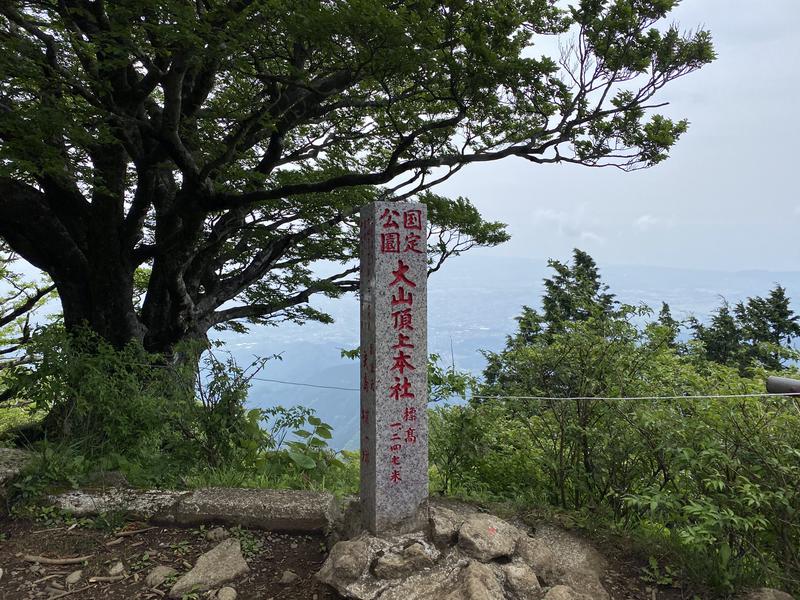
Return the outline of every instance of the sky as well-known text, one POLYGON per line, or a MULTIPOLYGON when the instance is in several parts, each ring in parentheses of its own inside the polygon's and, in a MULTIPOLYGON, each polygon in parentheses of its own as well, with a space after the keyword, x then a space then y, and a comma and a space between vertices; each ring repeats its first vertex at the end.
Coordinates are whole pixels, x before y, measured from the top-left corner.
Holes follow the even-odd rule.
POLYGON ((549 257, 567 258, 575 246, 587 251, 601 264, 628 264, 723 270, 800 270, 800 194, 798 190, 800 125, 795 106, 800 103, 800 0, 683 0, 671 17, 684 29, 708 28, 712 34, 718 59, 700 70, 664 87, 659 98, 671 104, 661 112, 673 118, 688 118, 691 127, 672 150, 668 160, 652 168, 627 174, 615 168, 599 169, 568 165, 534 165, 519 158, 467 167, 436 189, 438 194, 469 197, 487 219, 508 223, 513 240, 490 253, 543 260, 549 257))

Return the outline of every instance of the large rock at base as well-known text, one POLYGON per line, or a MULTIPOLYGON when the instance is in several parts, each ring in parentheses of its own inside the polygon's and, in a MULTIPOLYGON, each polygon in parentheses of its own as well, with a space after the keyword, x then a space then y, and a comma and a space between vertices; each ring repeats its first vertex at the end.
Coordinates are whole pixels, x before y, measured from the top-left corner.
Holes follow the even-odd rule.
POLYGON ((512 597, 516 600, 538 600, 541 595, 541 587, 537 577, 533 570, 525 563, 517 559, 512 563, 502 566, 502 571, 505 577, 506 587, 512 597))
POLYGON ((184 594, 194 591, 204 591, 220 587, 220 585, 248 572, 249 568, 242 555, 239 539, 231 538, 225 540, 209 551, 199 557, 194 567, 174 584, 169 593, 169 598, 181 598, 184 594))
POLYGON ((460 517, 452 510, 443 506, 430 505, 429 510, 429 523, 431 539, 437 546, 446 547, 455 544, 458 531, 462 524, 464 519, 460 517))
MULTIPOLYGON (((461 557, 455 552, 451 552, 439 560, 433 568, 423 570, 405 578, 392 581, 393 585, 385 590, 380 596, 380 600, 443 600, 455 590, 461 589, 461 573, 469 561, 461 557)), ((457 599, 463 600, 463 595, 457 599)))
POLYGON ((742 600, 795 600, 792 596, 785 592, 769 588, 761 588, 750 592, 745 595, 738 597, 742 600))
POLYGON ((461 577, 461 589, 453 592, 448 598, 448 600, 497 600, 505 597, 502 586, 498 581, 494 570, 489 566, 480 562, 472 561, 463 571, 461 577))
POLYGON ((439 552, 431 552, 432 549, 419 542, 415 542, 398 552, 391 552, 379 557, 372 566, 372 571, 375 576, 382 579, 394 579, 404 577, 425 568, 431 568, 439 552))
POLYGON ((480 561, 487 562, 497 558, 508 557, 512 555, 522 534, 517 528, 494 516, 486 514, 476 513, 467 518, 461 526, 458 532, 458 547, 465 553, 480 561))
POLYGON ((544 597, 543 600, 594 600, 593 597, 583 594, 577 592, 568 586, 562 585, 558 585, 551 588, 544 597))
MULTIPOLYGON (((422 532, 382 538, 364 534, 353 540, 337 542, 332 548, 328 558, 316 576, 318 580, 333 587, 343 596, 363 600, 372 600, 380 596, 382 600, 390 598, 390 588, 401 586, 413 580, 420 589, 411 588, 398 598, 409 600, 420 597, 418 592, 430 586, 426 579, 440 580, 433 574, 440 569, 441 563, 430 569, 440 557, 440 552, 426 540, 422 532)), ((432 595, 431 599, 441 598, 443 594, 439 596, 432 595)))
POLYGON ((533 537, 521 537, 517 547, 518 556, 526 562, 546 585, 553 586, 561 585, 570 587, 577 593, 584 594, 595 600, 609 600, 609 596, 600 579, 606 568, 606 561, 589 543, 565 530, 549 525, 540 525, 533 537))

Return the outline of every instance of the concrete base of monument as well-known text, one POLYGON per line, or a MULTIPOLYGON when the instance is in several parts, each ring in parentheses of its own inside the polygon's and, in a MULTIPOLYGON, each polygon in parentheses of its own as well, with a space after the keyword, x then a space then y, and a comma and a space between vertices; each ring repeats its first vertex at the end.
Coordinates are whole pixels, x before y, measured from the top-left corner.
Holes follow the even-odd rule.
POLYGON ((424 530, 410 533, 373 535, 361 532, 354 526, 357 507, 349 506, 336 532, 341 538, 332 547, 328 559, 316 577, 348 598, 363 600, 574 600, 609 600, 600 578, 606 567, 604 559, 591 546, 563 531, 547 526, 533 533, 489 514, 477 512, 472 507, 431 502, 428 508, 427 526, 424 530))

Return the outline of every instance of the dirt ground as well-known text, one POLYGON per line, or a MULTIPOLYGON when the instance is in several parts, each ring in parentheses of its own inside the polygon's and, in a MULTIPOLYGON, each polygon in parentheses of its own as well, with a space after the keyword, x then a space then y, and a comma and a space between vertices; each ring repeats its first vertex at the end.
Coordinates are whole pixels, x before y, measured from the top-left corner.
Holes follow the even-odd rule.
MULTIPOLYGON (((141 523, 128 523, 116 528, 98 529, 81 525, 48 526, 38 521, 0 518, 0 600, 48 600, 129 599, 158 600, 165 598, 171 581, 155 589, 148 588, 143 581, 156 565, 172 566, 181 574, 189 570, 199 555, 209 550, 217 543, 206 538, 209 527, 189 529, 154 527, 141 523), (84 563, 76 565, 52 565, 38 564, 25 559, 25 554, 57 559, 89 556, 84 563), (125 567, 124 577, 117 581, 91 581, 92 577, 109 575, 110 567, 121 561, 125 567), (77 569, 83 569, 83 580, 69 588, 64 579, 77 569)), ((334 590, 316 581, 313 576, 324 562, 326 551, 324 537, 317 535, 297 535, 229 528, 229 532, 238 537, 251 572, 229 584, 237 590, 239 600, 333 600, 341 598, 334 590), (300 577, 290 585, 279 582, 287 569, 300 577)), ((654 585, 642 579, 643 559, 627 553, 623 544, 606 540, 597 546, 608 560, 608 570, 602 580, 613 600, 684 600, 698 592, 654 585)), ((185 600, 203 600, 206 594, 188 595, 185 600)))
MULTIPOLYGON (((156 589, 149 589, 144 582, 147 575, 156 565, 172 566, 181 574, 189 570, 199 556, 217 543, 206 539, 206 529, 176 529, 159 527, 121 537, 115 534, 146 528, 146 524, 128 523, 118 530, 103 530, 74 526, 48 527, 36 521, 2 519, 0 525, 0 600, 56 599, 75 600, 102 599, 159 599, 166 596, 170 584, 166 583, 156 589), (55 558, 90 557, 81 565, 48 565, 25 561, 25 554, 55 558), (91 582, 91 576, 109 576, 109 569, 120 560, 125 566, 125 574, 121 580, 91 582), (67 589, 65 577, 77 569, 82 569, 84 576, 80 583, 67 589)), ((250 573, 229 584, 236 588, 240 600, 333 600, 340 597, 330 588, 317 582, 313 576, 325 559, 324 539, 320 536, 291 535, 238 529, 229 530, 240 539, 243 553, 250 567, 250 573), (291 570, 300 577, 292 583, 279 583, 286 570, 291 570)), ((188 599, 205 598, 203 593, 188 599)))

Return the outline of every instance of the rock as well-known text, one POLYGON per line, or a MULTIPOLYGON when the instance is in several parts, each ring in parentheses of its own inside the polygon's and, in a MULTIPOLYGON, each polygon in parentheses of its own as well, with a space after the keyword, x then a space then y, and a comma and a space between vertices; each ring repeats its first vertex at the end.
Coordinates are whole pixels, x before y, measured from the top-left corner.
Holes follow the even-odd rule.
POLYGON ((741 600, 794 600, 792 596, 785 592, 770 588, 763 588, 754 590, 741 597, 741 600))
POLYGON ((224 587, 217 591, 216 598, 218 600, 236 600, 237 596, 237 592, 234 588, 230 587, 224 587))
POLYGON ((475 561, 471 561, 467 567, 463 570, 460 583, 461 589, 456 590, 448 596, 448 600, 500 600, 505 598, 502 587, 498 581, 494 571, 488 565, 475 561))
POLYGON ((454 511, 444 507, 431 505, 429 511, 429 522, 431 539, 437 546, 446 547, 455 544, 458 530, 463 521, 454 511))
POLYGON ((122 562, 118 561, 110 567, 108 572, 110 576, 117 576, 123 574, 125 571, 125 567, 122 562))
POLYGON ((420 570, 431 567, 434 563, 434 554, 429 551, 422 543, 416 542, 404 548, 400 553, 393 552, 382 556, 377 559, 373 565, 372 570, 375 576, 382 579, 393 579, 403 577, 420 570))
POLYGON ((317 575, 317 579, 339 589, 335 582, 348 583, 359 579, 367 569, 369 563, 368 544, 363 540, 358 539, 350 541, 342 541, 335 544, 322 568, 317 575))
POLYGON ((543 600, 593 600, 593 597, 587 595, 578 593, 568 586, 562 585, 558 585, 551 588, 544 597, 543 600))
POLYGON ((515 600, 538 600, 541 594, 541 587, 535 573, 528 565, 518 560, 501 568, 505 576, 507 588, 515 600))
POLYGON ((222 527, 218 527, 208 531, 205 536, 207 540, 214 542, 219 542, 230 537, 230 533, 226 529, 222 527))
POLYGON ((145 579, 145 584, 150 588, 155 588, 160 586, 168 579, 176 575, 177 571, 172 567, 160 565, 152 569, 145 579))
POLYGON ((496 558, 510 556, 514 553, 518 540, 521 536, 521 531, 495 516, 486 514, 476 513, 467 518, 458 531, 458 547, 467 554, 483 562, 487 562, 496 558))
POLYGON ((69 574, 65 579, 65 583, 68 587, 73 586, 80 582, 83 577, 83 570, 76 570, 69 574))
POLYGON ((533 537, 521 537, 517 546, 517 555, 529 565, 540 579, 545 581, 547 585, 556 586, 561 585, 570 587, 577 593, 586 595, 595 600, 609 600, 609 596, 600 579, 606 568, 605 559, 587 542, 565 530, 548 525, 540 525, 533 537))
POLYGON ((230 581, 243 574, 247 573, 249 569, 242 555, 239 539, 230 538, 223 541, 211 550, 200 556, 192 569, 177 580, 170 590, 169 597, 178 598, 191 591, 205 591, 219 586, 223 583, 230 581))
POLYGON ((280 584, 287 585, 293 583, 299 579, 299 576, 294 572, 290 570, 285 570, 282 575, 281 579, 279 581, 280 584))
MULTIPOLYGON (((460 593, 462 588, 461 581, 461 576, 468 561, 459 556, 458 552, 450 552, 435 564, 433 568, 412 574, 404 578, 391 580, 391 586, 378 596, 380 600, 465 600, 466 596, 460 593)), ((497 600, 503 599, 501 595, 497 600)))

